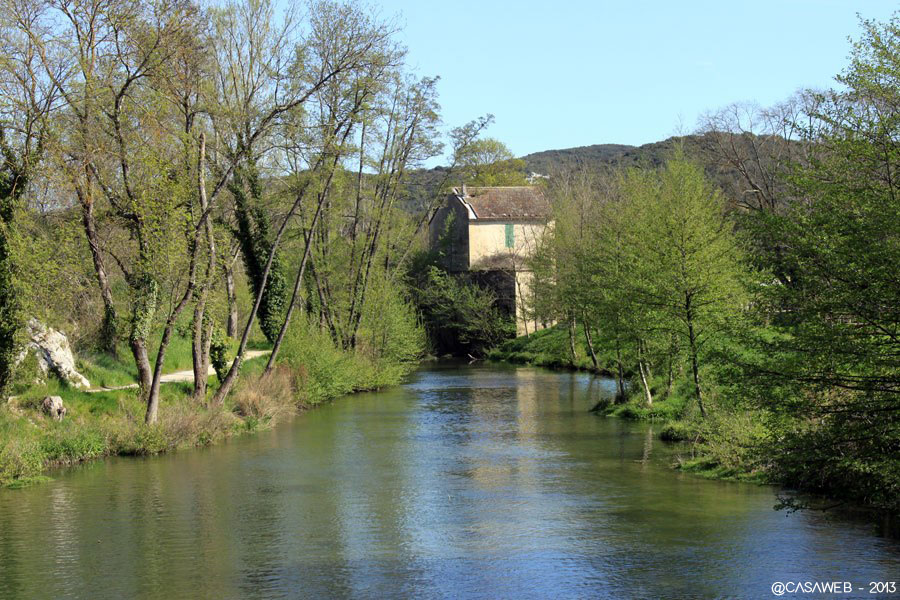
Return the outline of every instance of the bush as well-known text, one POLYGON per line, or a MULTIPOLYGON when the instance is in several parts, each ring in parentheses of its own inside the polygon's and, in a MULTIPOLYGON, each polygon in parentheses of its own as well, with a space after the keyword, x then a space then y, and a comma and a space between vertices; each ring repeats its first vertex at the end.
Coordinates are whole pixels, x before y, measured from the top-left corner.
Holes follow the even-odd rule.
POLYGON ((102 456, 108 453, 108 444, 106 438, 99 430, 78 426, 67 427, 64 425, 44 436, 40 443, 41 450, 46 460, 61 463, 73 463, 102 456))
POLYGON ((440 352, 449 352, 459 355, 486 355, 489 350, 505 340, 515 336, 515 320, 506 315, 498 308, 495 296, 489 289, 484 288, 460 275, 451 274, 432 264, 426 268, 422 277, 411 286, 414 291, 416 304, 423 317, 433 346, 440 352))
POLYGON ((261 421, 275 421, 279 418, 296 410, 291 372, 285 366, 278 366, 271 373, 245 381, 235 392, 233 399, 234 412, 238 415, 247 419, 247 423, 253 421, 254 427, 261 421))
POLYGON ((13 438, 7 440, 0 448, 0 486, 7 486, 40 476, 44 466, 44 458, 40 445, 37 440, 26 438, 13 438))
POLYGON ((668 442, 679 442, 692 440, 696 439, 696 431, 686 423, 675 421, 670 421, 664 425, 659 434, 659 439, 668 442))
POLYGON ((385 385, 394 384, 411 368, 410 364, 392 362, 383 356, 379 361, 364 355, 364 350, 354 353, 337 348, 329 336, 310 323, 298 319, 291 326, 283 344, 278 360, 296 374, 294 386, 301 402, 308 405, 312 405, 357 391, 377 388, 385 385))
POLYGON ((213 328, 210 344, 210 361, 213 368, 219 381, 223 381, 231 363, 229 356, 229 340, 222 329, 217 326, 213 328))

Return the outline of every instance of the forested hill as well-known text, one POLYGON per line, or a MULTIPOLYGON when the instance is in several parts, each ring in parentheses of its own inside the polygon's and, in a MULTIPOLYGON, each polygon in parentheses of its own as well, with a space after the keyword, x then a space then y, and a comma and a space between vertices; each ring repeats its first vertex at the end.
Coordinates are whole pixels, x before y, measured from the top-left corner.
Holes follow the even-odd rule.
MULTIPOLYGON (((764 186, 769 183, 780 160, 789 158, 798 148, 796 142, 788 142, 779 137, 707 132, 703 134, 676 136, 657 142, 636 146, 617 144, 603 144, 542 151, 522 156, 526 171, 556 177, 568 172, 582 169, 594 173, 613 168, 657 168, 665 163, 677 146, 681 146, 688 158, 701 164, 708 178, 723 191, 731 205, 745 199, 749 188, 746 178, 737 168, 738 164, 758 183, 764 186)), ((433 198, 442 183, 447 187, 461 184, 456 176, 446 177, 448 168, 440 166, 432 169, 417 171, 411 174, 409 208, 414 211, 427 204, 429 198, 433 198)))
MULTIPOLYGON (((708 155, 715 142, 714 135, 708 133, 700 135, 674 136, 662 141, 636 146, 617 144, 601 144, 562 149, 541 151, 523 156, 527 169, 532 172, 551 175, 582 168, 592 172, 605 167, 656 167, 663 164, 678 144, 682 145, 687 155, 705 164, 709 164, 708 155)), ((715 172, 707 172, 711 176, 715 176, 715 172)))
POLYGON ((636 146, 617 144, 595 144, 595 145, 540 151, 522 157, 529 171, 543 174, 547 174, 584 165, 588 167, 613 164, 618 162, 624 157, 637 150, 636 146))

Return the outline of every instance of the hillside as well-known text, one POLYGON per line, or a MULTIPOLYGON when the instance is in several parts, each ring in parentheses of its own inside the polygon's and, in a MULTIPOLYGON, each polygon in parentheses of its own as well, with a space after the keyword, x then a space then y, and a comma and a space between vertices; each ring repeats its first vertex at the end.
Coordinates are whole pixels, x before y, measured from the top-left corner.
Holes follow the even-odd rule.
MULTIPOLYGON (((701 135, 674 136, 668 139, 639 146, 616 144, 603 144, 541 151, 523 156, 527 171, 548 175, 552 178, 571 170, 585 168, 591 171, 601 171, 612 168, 655 167, 662 165, 678 145, 682 146, 687 156, 701 163, 709 179, 722 189, 732 206, 747 193, 747 182, 735 167, 718 152, 716 146, 721 145, 722 139, 711 132, 701 135)), ((434 198, 441 183, 445 181, 445 188, 461 183, 452 177, 446 179, 446 167, 440 166, 436 168, 411 172, 408 201, 404 206, 412 212, 418 212, 427 202, 429 198, 434 198)), ((769 172, 774 168, 772 161, 785 154, 784 140, 746 135, 728 139, 735 144, 735 152, 747 157, 753 156, 754 149, 767 152, 761 158, 764 169, 769 172)), ((756 164, 749 164, 748 168, 759 176, 756 164)))

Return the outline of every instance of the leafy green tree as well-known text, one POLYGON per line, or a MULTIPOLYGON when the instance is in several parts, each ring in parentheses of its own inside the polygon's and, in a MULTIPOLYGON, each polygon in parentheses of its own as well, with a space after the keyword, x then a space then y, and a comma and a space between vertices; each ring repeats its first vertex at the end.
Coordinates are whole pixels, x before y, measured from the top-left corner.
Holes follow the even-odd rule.
POLYGON ((663 347, 670 346, 670 335, 677 335, 686 351, 691 370, 694 392, 701 412, 705 417, 704 386, 701 375, 703 361, 715 339, 730 328, 740 317, 746 305, 744 253, 725 214, 722 194, 710 185, 700 167, 676 153, 659 173, 630 174, 626 186, 626 217, 630 224, 625 237, 629 303, 635 327, 645 332, 638 351, 646 353, 648 340, 660 340, 663 347))
POLYGON ((18 346, 18 339, 24 318, 18 269, 21 256, 16 256, 17 221, 24 209, 25 194, 36 175, 50 131, 48 116, 55 103, 56 92, 39 73, 39 60, 37 50, 28 40, 27 33, 37 20, 36 12, 27 5, 9 3, 0 8, 0 43, 3 49, 0 59, 0 169, 0 399, 4 396, 12 379, 18 346))
POLYGON ((479 356, 515 334, 515 322, 496 306, 496 298, 492 292, 461 276, 451 274, 432 264, 424 266, 418 280, 412 287, 416 304, 422 314, 433 346, 439 351, 463 355, 479 356))
POLYGON ((13 253, 14 241, 10 238, 14 235, 16 211, 25 186, 25 175, 15 152, 7 143, 2 129, 0 129, 0 148, 3 154, 3 167, 0 171, 0 397, 6 392, 12 378, 17 350, 18 335, 23 321, 21 300, 16 280, 16 262, 13 253))
POLYGON ((494 138, 486 138, 472 142, 463 148, 458 159, 461 170, 461 174, 467 184, 478 186, 518 186, 527 184, 525 161, 516 158, 506 145, 494 138))
POLYGON ((260 327, 267 339, 274 343, 280 330, 287 297, 287 281, 279 251, 274 253, 266 284, 264 290, 262 282, 267 260, 272 248, 270 218, 262 203, 262 190, 255 162, 251 157, 245 165, 236 169, 229 188, 234 199, 237 228, 235 233, 240 245, 245 267, 253 296, 262 295, 259 311, 260 327))
POLYGON ((900 286, 897 275, 900 258, 900 109, 900 19, 896 15, 886 23, 862 21, 863 37, 853 45, 850 65, 837 79, 843 89, 816 95, 816 107, 809 113, 805 135, 811 157, 807 167, 797 166, 788 181, 798 199, 784 215, 763 223, 783 242, 784 260, 794 277, 785 285, 766 285, 761 291, 759 303, 774 326, 757 340, 759 359, 752 364, 761 399, 772 411, 773 441, 768 453, 774 457, 773 473, 785 483, 896 509, 900 504, 900 367, 900 286))

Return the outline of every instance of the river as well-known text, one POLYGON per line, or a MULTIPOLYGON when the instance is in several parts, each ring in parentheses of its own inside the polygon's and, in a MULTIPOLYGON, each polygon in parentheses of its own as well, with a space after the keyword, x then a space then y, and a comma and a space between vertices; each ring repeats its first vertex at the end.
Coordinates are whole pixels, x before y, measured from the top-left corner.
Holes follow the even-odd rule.
POLYGON ((20 490, 0 490, 0 598, 576 598, 771 598, 773 581, 847 581, 856 591, 832 596, 870 598, 869 581, 900 581, 900 543, 878 536, 873 525, 822 513, 774 511, 775 492, 769 487, 702 480, 670 469, 677 449, 655 440, 652 426, 599 417, 587 412, 599 396, 613 391, 611 382, 584 375, 518 367, 428 365, 413 375, 408 384, 381 392, 352 396, 308 412, 272 430, 209 448, 144 459, 114 458, 58 472, 53 482, 20 490))

